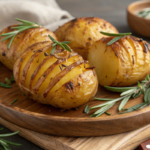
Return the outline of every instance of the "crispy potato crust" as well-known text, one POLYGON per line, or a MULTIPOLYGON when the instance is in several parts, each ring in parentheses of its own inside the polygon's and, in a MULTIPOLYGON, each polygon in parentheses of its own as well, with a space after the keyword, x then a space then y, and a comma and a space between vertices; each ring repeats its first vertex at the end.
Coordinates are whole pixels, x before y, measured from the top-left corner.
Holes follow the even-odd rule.
POLYGON ((85 103, 91 99, 95 95, 97 91, 98 85, 97 77, 93 68, 90 68, 88 62, 83 60, 83 58, 74 52, 71 53, 65 50, 63 50, 57 46, 55 52, 53 56, 49 55, 52 49, 52 42, 40 42, 42 43, 37 43, 27 49, 19 58, 16 62, 14 66, 14 77, 16 82, 24 93, 30 98, 44 104, 49 104, 55 107, 62 108, 66 109, 75 108, 85 103))
POLYGON ((87 59, 88 52, 89 47, 96 41, 105 36, 100 33, 100 31, 115 33, 118 33, 117 29, 111 24, 108 22, 100 18, 94 17, 87 17, 85 18, 77 18, 72 20, 58 28, 55 32, 56 35, 59 41, 69 41, 71 42, 69 45, 73 50, 77 52, 85 59, 87 59))
POLYGON ((131 36, 126 36, 109 46, 107 46, 107 44, 111 39, 112 41, 112 37, 105 37, 95 42, 91 48, 90 48, 88 57, 90 64, 95 66, 97 75, 98 76, 99 84, 103 86, 107 85, 112 86, 129 86, 133 85, 137 83, 137 81, 143 80, 147 74, 150 74, 150 46, 147 42, 135 37, 131 36))
MULTIPOLYGON (((16 35, 12 43, 10 48, 8 49, 7 47, 10 40, 11 39, 4 40, 6 41, 1 41, 4 37, 0 37, 0 60, 5 66, 12 70, 14 64, 17 59, 27 48, 35 43, 47 41, 51 41, 48 36, 48 34, 52 36, 53 38, 57 39, 54 33, 50 31, 49 30, 42 27, 40 27, 36 28, 28 29, 16 35)), ((14 26, 10 26, 1 31, 0 35, 1 34, 6 33, 13 31, 14 30, 10 28, 17 25, 12 25, 14 26)))

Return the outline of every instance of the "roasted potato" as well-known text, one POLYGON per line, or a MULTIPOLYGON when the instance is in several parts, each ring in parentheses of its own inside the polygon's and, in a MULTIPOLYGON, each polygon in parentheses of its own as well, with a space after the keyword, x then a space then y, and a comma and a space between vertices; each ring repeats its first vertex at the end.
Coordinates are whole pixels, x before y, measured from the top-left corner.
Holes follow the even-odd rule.
POLYGON ((57 46, 54 55, 49 55, 52 49, 52 42, 39 42, 28 48, 19 58, 16 62, 13 69, 14 73, 14 77, 16 82, 24 93, 30 98, 41 103, 45 104, 49 104, 55 107, 67 109, 74 108, 79 106, 85 103, 91 99, 95 95, 97 91, 98 83, 96 74, 92 67, 91 69, 88 62, 83 60, 81 56, 74 52, 71 53, 65 50, 63 50, 57 46))
MULTIPOLYGON (((19 57, 27 48, 35 43, 40 42, 47 41, 51 41, 48 36, 48 34, 52 36, 52 37, 56 39, 56 37, 53 32, 49 31, 49 30, 42 27, 37 27, 39 28, 34 28, 28 29, 16 35, 12 43, 10 48, 8 50, 8 43, 10 42, 10 38, 4 41, 1 41, 4 37, 0 37, 0 60, 5 66, 12 70, 15 62, 19 57)), ((4 29, 0 34, 7 33, 12 31, 14 30, 10 28, 15 26, 17 25, 12 25, 14 26, 10 26, 4 29)))
POLYGON ((78 18, 68 22, 60 27, 54 32, 56 35, 59 41, 69 41, 71 42, 69 45, 73 50, 77 52, 85 59, 87 59, 88 54, 88 50, 89 48, 93 43, 106 35, 101 34, 100 31, 108 32, 113 33, 118 33, 117 29, 111 24, 108 22, 102 19, 95 17, 88 17, 86 18, 78 18))
POLYGON ((146 42, 141 39, 131 36, 126 36, 109 46, 107 46, 107 44, 111 39, 112 41, 112 37, 105 37, 95 42, 90 48, 88 56, 88 59, 91 65, 95 66, 96 71, 100 85, 105 86, 107 85, 112 86, 130 86, 136 84, 138 80, 139 81, 143 79, 148 74, 150 74, 150 45, 146 42))

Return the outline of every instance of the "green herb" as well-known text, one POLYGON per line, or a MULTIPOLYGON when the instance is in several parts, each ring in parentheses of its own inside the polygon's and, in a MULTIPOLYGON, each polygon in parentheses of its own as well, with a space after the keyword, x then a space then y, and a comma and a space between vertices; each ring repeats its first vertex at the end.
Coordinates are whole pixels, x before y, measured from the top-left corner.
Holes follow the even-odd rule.
POLYGON ((144 18, 150 14, 150 10, 143 10, 145 11, 141 11, 136 14, 139 15, 139 16, 144 18))
POLYGON ((13 102, 12 101, 10 105, 14 104, 18 99, 17 97, 13 102))
POLYGON ((87 105, 84 110, 84 111, 87 115, 89 112, 89 105, 87 105))
POLYGON ((7 78, 5 78, 5 82, 9 85, 11 84, 11 81, 7 78))
POLYGON ((114 38, 110 41, 107 43, 107 47, 108 46, 119 40, 121 38, 128 35, 131 35, 133 33, 116 33, 118 34, 114 33, 110 33, 104 32, 101 31, 100 33, 105 35, 114 37, 116 38, 114 38))
MULTIPOLYGON (((0 134, 0 144, 4 149, 5 150, 11 150, 9 146, 10 145, 19 146, 23 145, 22 144, 11 142, 7 140, 2 139, 2 137, 7 137, 15 135, 19 133, 21 131, 17 131, 17 132, 5 134, 0 134)), ((0 150, 2 149, 3 150, 0 146, 0 150)), ((0 129, 2 130, 5 128, 0 129)))
POLYGON ((110 115, 112 115, 110 113, 106 112, 105 113, 105 114, 110 115))
MULTIPOLYGON (((141 109, 145 107, 150 105, 150 75, 147 75, 144 81, 138 82, 138 86, 136 87, 113 87, 105 86, 106 89, 115 92, 121 92, 120 97, 118 98, 113 99, 107 98, 93 98, 96 100, 101 100, 106 101, 107 99, 107 102, 91 107, 90 109, 100 108, 95 113, 90 116, 93 117, 97 117, 103 114, 103 113, 107 113, 106 111, 110 109, 116 102, 121 101, 120 105, 119 105, 118 109, 120 113, 126 113, 131 112, 136 110, 141 109), (134 98, 133 99, 141 95, 142 94, 144 94, 144 99, 142 103, 136 105, 129 108, 123 109, 123 108, 127 102, 128 102, 130 98, 134 98)), ((88 111, 84 111, 85 113, 88 111)), ((88 107, 89 109, 89 106, 88 107)), ((86 108, 87 110, 87 107, 86 108)))
POLYGON ((15 30, 7 33, 5 33, 0 35, 0 36, 4 36, 6 38, 4 38, 0 41, 4 41, 10 38, 11 38, 8 45, 8 49, 9 49, 11 45, 13 40, 18 33, 23 32, 23 31, 28 29, 40 27, 41 26, 36 23, 20 19, 16 18, 14 19, 18 21, 22 23, 21 24, 17 24, 17 26, 13 27, 10 28, 15 30))
POLYGON ((11 88, 11 86, 7 84, 0 82, 0 86, 6 88, 11 88))
POLYGON ((16 81, 14 80, 14 76, 12 75, 10 79, 11 83, 12 82, 16 81))
POLYGON ((71 43, 69 41, 59 42, 54 39, 54 38, 49 35, 48 35, 51 40, 52 40, 53 44, 52 46, 53 48, 51 52, 51 54, 52 56, 55 50, 57 45, 58 45, 63 48, 63 49, 68 51, 71 52, 72 52, 72 51, 68 45, 67 44, 71 43))
POLYGON ((23 91, 23 96, 26 96, 24 92, 23 91))

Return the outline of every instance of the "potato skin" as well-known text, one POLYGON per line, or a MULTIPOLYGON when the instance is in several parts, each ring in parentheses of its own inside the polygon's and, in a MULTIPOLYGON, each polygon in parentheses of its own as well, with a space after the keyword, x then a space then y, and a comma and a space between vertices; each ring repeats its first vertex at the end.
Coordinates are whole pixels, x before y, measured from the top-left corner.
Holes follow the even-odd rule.
POLYGON ((65 24, 60 27, 54 32, 56 35, 59 41, 68 41, 72 42, 69 45, 70 47, 85 59, 87 59, 88 51, 89 48, 93 43, 106 35, 101 34, 100 31, 115 33, 118 33, 117 29, 111 24, 108 22, 100 18, 96 17, 87 17, 83 18, 77 18, 65 24))
MULTIPOLYGON (((10 48, 8 49, 7 47, 10 40, 11 39, 4 40, 6 41, 1 41, 4 37, 0 37, 0 60, 5 66, 12 70, 15 62, 19 57, 27 48, 35 43, 40 42, 46 41, 50 41, 48 34, 52 36, 52 37, 56 39, 56 38, 55 34, 47 29, 46 29, 42 27, 40 27, 36 28, 28 29, 16 35, 12 43, 10 48)), ((13 25, 11 26, 10 26, 1 31, 0 35, 4 33, 7 33, 12 31, 14 30, 10 28, 15 26, 17 25, 13 25)))
POLYGON ((56 49, 54 56, 44 54, 49 54, 52 49, 52 45, 51 42, 40 42, 42 43, 37 43, 27 49, 19 58, 16 62, 13 69, 14 73, 14 77, 16 82, 24 93, 26 94, 26 96, 36 101, 44 104, 48 104, 59 108, 68 109, 75 108, 87 102, 96 94, 98 86, 98 82, 97 77, 95 71, 91 68, 89 68, 89 63, 83 60, 83 58, 74 52, 71 53, 58 47, 56 49))
POLYGON ((143 80, 147 74, 150 74, 150 46, 147 42, 135 37, 131 36, 126 36, 109 46, 107 46, 107 43, 113 38, 109 37, 105 37, 100 40, 96 41, 90 49, 88 57, 90 64, 95 66, 96 67, 96 71, 100 85, 105 86, 107 85, 112 86, 130 86, 136 84, 138 80, 139 81, 143 80))

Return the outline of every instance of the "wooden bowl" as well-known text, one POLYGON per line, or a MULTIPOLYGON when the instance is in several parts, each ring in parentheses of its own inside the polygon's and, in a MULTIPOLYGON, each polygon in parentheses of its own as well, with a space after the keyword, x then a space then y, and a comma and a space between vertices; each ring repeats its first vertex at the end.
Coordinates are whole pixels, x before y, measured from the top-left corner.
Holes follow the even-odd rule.
POLYGON ((150 1, 137 1, 132 3, 128 6, 127 11, 127 15, 128 23, 132 30, 141 35, 146 37, 150 37, 150 19, 146 19, 138 16, 137 14, 136 16, 137 12, 138 12, 144 9, 144 8, 148 8, 149 7, 150 9, 150 1))

